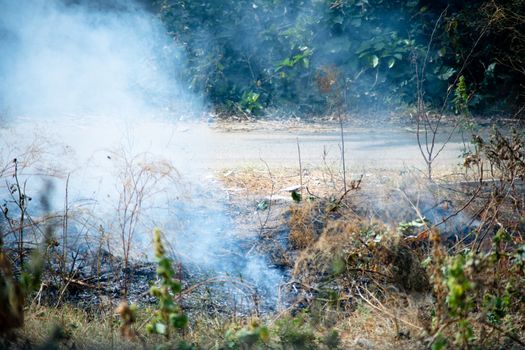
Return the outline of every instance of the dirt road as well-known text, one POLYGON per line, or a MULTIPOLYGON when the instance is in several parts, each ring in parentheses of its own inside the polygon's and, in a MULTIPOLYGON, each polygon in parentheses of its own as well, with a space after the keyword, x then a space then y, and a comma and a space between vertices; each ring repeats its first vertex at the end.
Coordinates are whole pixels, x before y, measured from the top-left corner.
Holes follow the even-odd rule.
MULTIPOLYGON (((303 167, 314 167, 329 164, 338 164, 340 157, 340 134, 336 124, 267 123, 262 122, 245 124, 190 122, 176 122, 152 119, 130 120, 96 117, 65 117, 44 121, 20 118, 0 130, 0 160, 4 164, 14 157, 19 157, 33 144, 40 165, 62 174, 71 174, 72 182, 82 185, 83 191, 90 193, 114 189, 114 185, 109 180, 115 172, 112 155, 119 152, 126 153, 129 158, 142 153, 145 160, 165 159, 173 163, 182 175, 193 180, 211 176, 218 170, 249 166, 264 166, 263 160, 271 167, 298 167, 297 140, 300 144, 303 167)), ((344 132, 347 168, 351 172, 380 172, 384 170, 400 170, 406 167, 425 169, 425 163, 418 147, 415 132, 406 128, 386 125, 381 128, 371 128, 355 127, 350 124, 345 126, 344 132)), ((454 135, 434 164, 435 169, 451 168, 460 163, 459 157, 463 145, 458 134, 454 135)), ((448 134, 444 131, 437 139, 436 148, 440 148, 448 134)))

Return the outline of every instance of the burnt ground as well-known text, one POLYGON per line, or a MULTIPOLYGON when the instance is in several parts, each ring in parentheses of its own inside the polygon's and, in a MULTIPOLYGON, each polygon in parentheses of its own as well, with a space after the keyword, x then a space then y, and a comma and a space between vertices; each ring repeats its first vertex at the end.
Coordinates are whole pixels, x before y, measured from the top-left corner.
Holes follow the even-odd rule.
MULTIPOLYGON (((232 224, 224 230, 234 230, 233 234, 225 235, 217 261, 227 261, 226 265, 213 269, 204 268, 197 263, 177 262, 178 273, 184 287, 179 299, 187 313, 230 317, 232 313, 242 316, 250 314, 270 314, 289 303, 287 296, 279 293, 278 284, 262 287, 255 281, 239 273, 236 267, 246 265, 255 257, 270 271, 276 272, 284 283, 288 282, 299 250, 289 241, 291 212, 294 205, 290 190, 303 184, 303 200, 339 202, 343 193, 340 166, 339 134, 336 125, 298 124, 294 127, 283 129, 280 123, 219 124, 215 125, 192 124, 172 126, 168 151, 182 151, 182 163, 191 162, 190 173, 213 171, 216 180, 204 185, 206 193, 217 193, 206 197, 207 201, 220 201, 232 224), (297 143, 301 149, 303 173, 299 177, 297 143)), ((430 186, 421 179, 421 172, 417 170, 423 164, 411 128, 387 129, 378 125, 377 129, 361 126, 349 126, 345 131, 348 184, 359 182, 359 188, 345 195, 345 202, 349 204, 345 215, 355 215, 373 222, 379 220, 397 231, 399 223, 408 223, 422 216, 434 223, 456 212, 464 198, 476 186, 464 186, 458 196, 458 173, 450 170, 462 161, 457 157, 463 144, 459 136, 453 138, 440 158, 441 166, 435 171, 439 185, 430 186)), ((145 307, 156 302, 148 293, 150 283, 155 281, 155 263, 137 259, 125 270, 122 259, 101 249, 95 261, 92 256, 80 257, 77 271, 67 277, 65 286, 60 278, 50 276, 34 302, 55 305, 59 300, 93 312, 112 309, 124 296, 124 286, 128 278, 127 299, 145 307)), ((474 213, 458 213, 441 228, 454 243, 475 223, 474 213)), ((65 125, 65 142, 76 147, 77 164, 92 157, 92 151, 72 141, 80 132, 70 125, 65 125)), ((147 125, 141 132, 166 132, 165 123, 147 125)), ((323 228, 323 211, 314 224, 317 235, 323 228)), ((90 126, 84 125, 82 132, 90 132, 90 126)), ((135 136, 142 140, 146 135, 140 133, 135 136)), ((98 172, 104 169, 96 168, 96 176, 103 176, 98 172)), ((417 230, 405 234, 417 235, 417 230)))

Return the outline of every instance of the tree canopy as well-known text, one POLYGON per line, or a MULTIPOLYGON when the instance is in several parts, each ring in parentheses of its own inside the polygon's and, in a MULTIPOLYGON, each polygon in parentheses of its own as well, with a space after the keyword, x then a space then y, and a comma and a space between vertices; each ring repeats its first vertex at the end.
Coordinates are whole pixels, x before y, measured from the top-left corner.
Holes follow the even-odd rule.
POLYGON ((523 0, 428 1, 420 0, 242 0, 232 1, 204 0, 155 0, 155 6, 169 33, 187 51, 188 67, 185 78, 192 89, 204 94, 214 106, 234 112, 261 114, 270 107, 302 113, 326 112, 335 105, 342 103, 347 111, 367 109, 384 110, 412 104, 416 101, 418 86, 423 90, 425 102, 436 108, 446 103, 460 76, 464 77, 468 90, 470 107, 479 112, 519 112, 525 98, 522 81, 525 75, 525 4, 523 0), (345 98, 333 99, 335 92, 345 98))

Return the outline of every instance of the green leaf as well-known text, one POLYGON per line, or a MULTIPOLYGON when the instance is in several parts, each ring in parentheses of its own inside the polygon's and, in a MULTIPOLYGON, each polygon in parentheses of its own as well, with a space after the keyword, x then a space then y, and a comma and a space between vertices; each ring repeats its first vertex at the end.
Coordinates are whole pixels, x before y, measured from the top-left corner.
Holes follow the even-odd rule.
POLYGON ((155 327, 151 324, 147 324, 146 327, 146 331, 149 333, 154 333, 155 331, 155 327))
POLYGON ((183 314, 170 314, 169 318, 170 320, 171 325, 176 328, 181 329, 187 326, 188 320, 187 316, 183 314))
POLYGON ((268 328, 264 326, 263 326, 259 328, 259 336, 263 343, 268 343, 270 339, 270 333, 268 328))
POLYGON ((159 288, 155 286, 151 286, 149 291, 152 296, 157 297, 157 298, 161 296, 161 292, 159 288))
POLYGON ((368 57, 369 63, 372 68, 376 68, 377 67, 379 63, 379 59, 377 55, 371 55, 369 56, 368 57))
POLYGON ((429 256, 421 262, 421 266, 424 268, 425 268, 430 265, 431 261, 432 263, 432 258, 433 257, 429 256))
POLYGON ((165 334, 167 329, 166 325, 160 322, 156 323, 154 327, 155 327, 155 333, 160 334, 165 334))
POLYGON ((302 54, 298 54, 294 56, 292 62, 293 66, 294 65, 304 57, 304 55, 302 54))
POLYGON ((443 337, 439 332, 434 342, 431 347, 432 350, 440 350, 445 349, 447 345, 447 341, 445 337, 443 337))
POLYGON ((441 71, 441 74, 438 75, 438 79, 443 80, 447 80, 453 76, 456 71, 454 68, 450 67, 443 66, 440 71, 441 71))
POLYGON ((292 199, 296 202, 300 202, 301 201, 301 197, 300 193, 299 193, 296 191, 292 191, 291 194, 292 199))
POLYGON ((268 209, 269 205, 268 200, 264 199, 260 201, 259 201, 257 205, 257 210, 259 211, 263 211, 267 209, 268 209))
POLYGON ((178 281, 172 280, 171 283, 171 288, 172 292, 176 294, 181 292, 181 285, 178 281))
POLYGON ((340 257, 336 257, 332 262, 332 270, 334 275, 338 275, 344 272, 346 268, 346 265, 345 260, 340 257))
POLYGON ((390 69, 395 65, 396 61, 396 59, 392 57, 392 59, 391 57, 388 61, 388 68, 390 69))

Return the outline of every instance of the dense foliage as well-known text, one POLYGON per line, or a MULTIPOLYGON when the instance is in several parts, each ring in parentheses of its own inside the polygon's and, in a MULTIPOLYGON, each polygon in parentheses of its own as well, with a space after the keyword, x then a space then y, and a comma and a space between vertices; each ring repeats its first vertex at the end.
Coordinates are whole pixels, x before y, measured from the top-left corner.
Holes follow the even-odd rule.
POLYGON ((330 108, 344 103, 346 110, 391 108, 414 104, 419 82, 423 82, 425 101, 439 111, 444 103, 449 107, 448 93, 462 75, 470 88, 470 105, 479 111, 487 111, 489 106, 500 111, 517 112, 525 100, 521 82, 525 73, 524 53, 525 49, 524 25, 525 5, 523 0, 429 1, 419 0, 305 0, 301 1, 259 0, 220 1, 212 0, 154 0, 158 12, 170 33, 187 51, 189 67, 185 75, 191 88, 206 95, 213 105, 236 113, 260 114, 269 107, 303 113, 330 112, 330 108))

